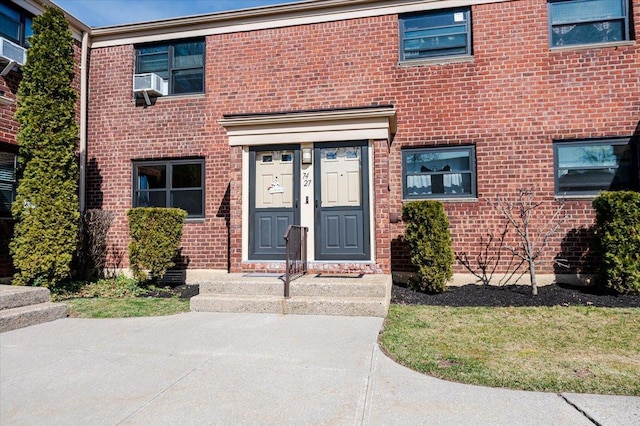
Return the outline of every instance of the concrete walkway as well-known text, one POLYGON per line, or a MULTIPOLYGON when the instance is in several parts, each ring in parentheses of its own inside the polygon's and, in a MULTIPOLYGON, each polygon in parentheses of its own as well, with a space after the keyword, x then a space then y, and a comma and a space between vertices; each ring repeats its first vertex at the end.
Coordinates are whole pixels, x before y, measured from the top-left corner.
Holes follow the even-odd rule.
POLYGON ((0 421, 1 425, 182 425, 186 424, 219 425, 249 424, 404 425, 423 424, 456 425, 640 425, 640 398, 525 392, 456 384, 421 375, 394 363, 379 350, 376 341, 383 320, 379 318, 280 315, 264 314, 225 314, 192 312, 168 317, 99 320, 83 319, 65 319, 0 334, 0 421))

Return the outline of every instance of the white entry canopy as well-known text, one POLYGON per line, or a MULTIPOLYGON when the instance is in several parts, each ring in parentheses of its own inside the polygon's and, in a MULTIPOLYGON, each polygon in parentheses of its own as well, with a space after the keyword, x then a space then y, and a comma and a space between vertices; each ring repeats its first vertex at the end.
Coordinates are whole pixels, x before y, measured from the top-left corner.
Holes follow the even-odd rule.
POLYGON ((238 115, 226 116, 218 123, 226 129, 230 146, 248 146, 319 141, 369 140, 376 139, 391 140, 392 136, 396 131, 396 109, 392 106, 383 106, 352 109, 326 110, 264 114, 238 115))

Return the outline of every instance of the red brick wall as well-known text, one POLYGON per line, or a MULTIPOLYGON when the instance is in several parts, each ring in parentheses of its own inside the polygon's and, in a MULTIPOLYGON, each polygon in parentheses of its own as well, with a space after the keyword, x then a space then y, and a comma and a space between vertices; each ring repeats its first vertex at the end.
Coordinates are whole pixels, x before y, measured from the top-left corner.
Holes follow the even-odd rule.
MULTIPOLYGON (((458 63, 398 66, 397 16, 384 16, 302 26, 210 36, 206 40, 206 94, 202 96, 161 99, 150 108, 136 107, 131 101, 131 80, 134 66, 132 45, 93 50, 90 83, 89 141, 90 185, 96 188, 89 197, 91 205, 116 212, 111 243, 124 250, 128 241, 125 212, 131 205, 131 159, 202 156, 206 159, 206 220, 187 224, 183 241, 192 268, 241 268, 241 148, 230 148, 223 129, 216 123, 225 114, 356 107, 393 104, 397 109, 398 131, 389 150, 383 142, 374 143, 376 258, 381 270, 404 268, 408 259, 402 245, 403 223, 389 224, 389 214, 402 212, 401 148, 475 144, 476 149, 478 202, 445 202, 456 251, 474 251, 481 235, 500 221, 484 199, 513 194, 523 184, 536 184, 539 193, 554 209, 552 140, 559 139, 633 135, 640 121, 640 47, 635 43, 614 47, 549 51, 545 0, 521 0, 472 7, 474 60, 458 63)), ((590 200, 573 200, 566 206, 570 218, 553 240, 548 258, 567 247, 576 266, 586 237, 581 230, 593 222, 590 200)), ((635 34, 640 34, 640 0, 633 0, 635 34)), ((550 264, 542 272, 552 271, 550 264)))

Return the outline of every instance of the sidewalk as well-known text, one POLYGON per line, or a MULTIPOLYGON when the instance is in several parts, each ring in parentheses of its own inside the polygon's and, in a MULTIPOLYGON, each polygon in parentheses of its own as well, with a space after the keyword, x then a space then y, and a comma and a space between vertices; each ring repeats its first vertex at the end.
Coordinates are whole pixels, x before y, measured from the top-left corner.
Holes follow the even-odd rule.
POLYGON ((391 361, 378 348, 376 341, 383 320, 379 318, 246 314, 191 313, 165 317, 99 320, 65 319, 0 334, 0 424, 93 425, 259 424, 398 425, 428 424, 449 425, 613 425, 640 425, 640 398, 527 392, 473 386, 447 382, 416 373, 391 361))

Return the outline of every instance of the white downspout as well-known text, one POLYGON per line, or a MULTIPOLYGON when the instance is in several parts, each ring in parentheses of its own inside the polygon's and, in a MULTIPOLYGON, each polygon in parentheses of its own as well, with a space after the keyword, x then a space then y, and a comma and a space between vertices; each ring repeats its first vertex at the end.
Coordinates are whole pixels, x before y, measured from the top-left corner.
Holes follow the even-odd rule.
POLYGON ((89 33, 85 31, 82 34, 81 70, 80 93, 80 118, 79 141, 79 206, 80 212, 84 212, 86 207, 86 175, 87 153, 87 100, 88 96, 87 89, 87 83, 88 73, 87 66, 89 37, 89 33))

